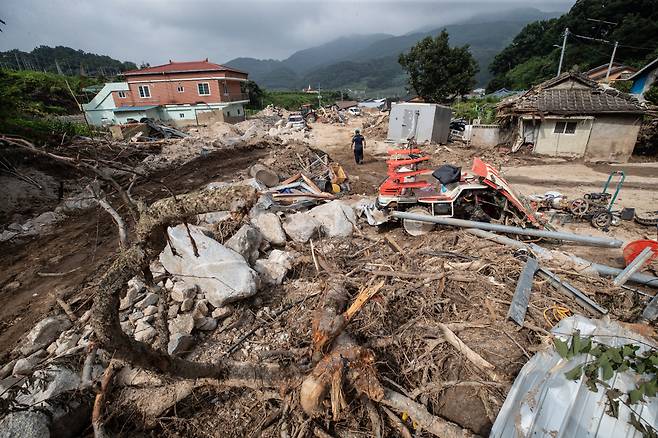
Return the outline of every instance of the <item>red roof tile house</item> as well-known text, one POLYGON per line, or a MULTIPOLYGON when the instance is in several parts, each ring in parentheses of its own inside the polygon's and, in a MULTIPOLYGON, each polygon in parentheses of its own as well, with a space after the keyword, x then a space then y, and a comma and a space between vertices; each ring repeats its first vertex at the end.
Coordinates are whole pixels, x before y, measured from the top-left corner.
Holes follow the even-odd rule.
POLYGON ((144 117, 149 117, 177 125, 197 124, 212 120, 239 121, 245 118, 244 106, 248 101, 248 96, 243 92, 242 84, 247 81, 248 73, 210 62, 206 59, 202 61, 182 62, 171 61, 167 64, 124 72, 125 82, 107 84, 90 103, 83 105, 90 123, 97 125, 124 123, 131 119, 138 120, 144 117))

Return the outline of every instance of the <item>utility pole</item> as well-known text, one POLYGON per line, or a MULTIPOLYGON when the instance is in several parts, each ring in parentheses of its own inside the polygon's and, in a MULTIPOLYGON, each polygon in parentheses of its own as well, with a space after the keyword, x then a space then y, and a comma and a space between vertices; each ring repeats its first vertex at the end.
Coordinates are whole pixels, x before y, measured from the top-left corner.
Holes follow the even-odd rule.
POLYGON ((618 46, 618 41, 615 41, 615 43, 610 61, 607 72, 606 77, 606 82, 609 82, 609 77, 611 73, 612 65, 613 67, 614 60, 618 46))
POLYGON ((569 28, 565 28, 563 43, 561 53, 558 70, 557 75, 558 77, 562 73, 562 69, 567 40, 569 32, 569 28))
POLYGON ((318 109, 322 108, 321 107, 321 88, 319 83, 318 85, 318 109))

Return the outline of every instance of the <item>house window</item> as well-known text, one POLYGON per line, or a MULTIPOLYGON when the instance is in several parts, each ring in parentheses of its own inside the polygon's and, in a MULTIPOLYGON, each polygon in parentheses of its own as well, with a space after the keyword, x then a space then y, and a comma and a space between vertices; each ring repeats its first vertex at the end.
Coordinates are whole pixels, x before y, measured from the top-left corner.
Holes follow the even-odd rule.
POLYGON ((229 95, 229 89, 227 84, 225 80, 225 82, 223 84, 224 95, 229 95))
POLYGON ((238 116, 241 115, 241 111, 238 107, 237 112, 238 116))
POLYGON ((118 97, 124 99, 122 98, 126 98, 126 96, 125 91, 118 91, 118 97))
POLYGON ((179 118, 181 118, 181 119, 185 117, 185 114, 183 113, 179 113, 179 118))
POLYGON ((139 91, 140 98, 150 98, 151 96, 150 89, 148 85, 141 85, 138 87, 139 91))
POLYGON ((209 95, 210 95, 209 84, 210 83, 198 83, 198 92, 200 96, 209 95))
POLYGON ((575 134, 577 126, 577 122, 558 121, 555 126, 554 133, 557 134, 575 134))
POLYGON ((177 88, 177 92, 181 93, 184 92, 184 87, 182 86, 178 86, 177 88))

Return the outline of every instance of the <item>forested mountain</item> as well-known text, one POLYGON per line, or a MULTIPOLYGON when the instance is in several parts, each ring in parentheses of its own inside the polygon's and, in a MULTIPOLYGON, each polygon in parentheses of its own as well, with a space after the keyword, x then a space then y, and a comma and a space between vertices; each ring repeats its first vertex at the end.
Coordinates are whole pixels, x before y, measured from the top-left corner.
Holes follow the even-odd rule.
POLYGON ((40 46, 29 52, 24 52, 16 49, 0 53, 0 67, 16 70, 28 70, 57 73, 72 75, 111 76, 127 70, 136 69, 136 65, 131 62, 122 62, 105 55, 94 54, 62 46, 51 47, 45 46, 40 46))
POLYGON ((495 57, 489 69, 495 77, 489 84, 488 89, 492 90, 504 87, 515 89, 524 89, 555 75, 558 68, 560 49, 554 45, 561 45, 565 29, 569 27, 569 32, 563 70, 577 69, 583 71, 609 62, 615 41, 620 42, 614 60, 633 66, 639 67, 658 56, 658 0, 578 0, 568 13, 558 18, 530 23, 515 37, 511 44, 495 57))
POLYGON ((558 16, 558 13, 546 13, 530 7, 501 13, 476 16, 462 23, 448 25, 428 31, 421 31, 398 36, 380 34, 343 37, 326 44, 297 52, 284 61, 237 58, 225 64, 250 72, 250 78, 267 88, 290 89, 320 85, 324 88, 354 88, 371 90, 396 89, 402 92, 406 81, 404 73, 397 61, 399 55, 427 36, 435 36, 444 28, 449 32, 451 45, 458 46, 468 44, 480 67, 480 72, 477 77, 478 84, 485 85, 491 77, 488 67, 494 56, 510 43, 515 35, 530 21, 558 16))

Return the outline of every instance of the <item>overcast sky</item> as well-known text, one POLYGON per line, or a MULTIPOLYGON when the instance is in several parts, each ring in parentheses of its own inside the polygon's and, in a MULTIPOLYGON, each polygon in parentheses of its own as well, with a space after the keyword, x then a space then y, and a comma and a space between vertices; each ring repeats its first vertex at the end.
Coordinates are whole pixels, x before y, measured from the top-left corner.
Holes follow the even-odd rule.
POLYGON ((39 45, 63 45, 93 53, 106 54, 122 61, 149 62, 153 65, 173 60, 201 59, 207 57, 216 62, 224 62, 239 56, 282 59, 296 51, 329 41, 340 36, 380 32, 400 34, 431 25, 442 25, 468 18, 475 13, 481 14, 517 7, 535 7, 545 11, 565 11, 574 1, 565 0, 447 1, 388 0, 335 1, 309 0, 286 1, 266 0, 216 1, 202 0, 1 0, 0 5, 0 18, 7 22, 0 34, 0 50, 18 49, 29 51, 39 45))

